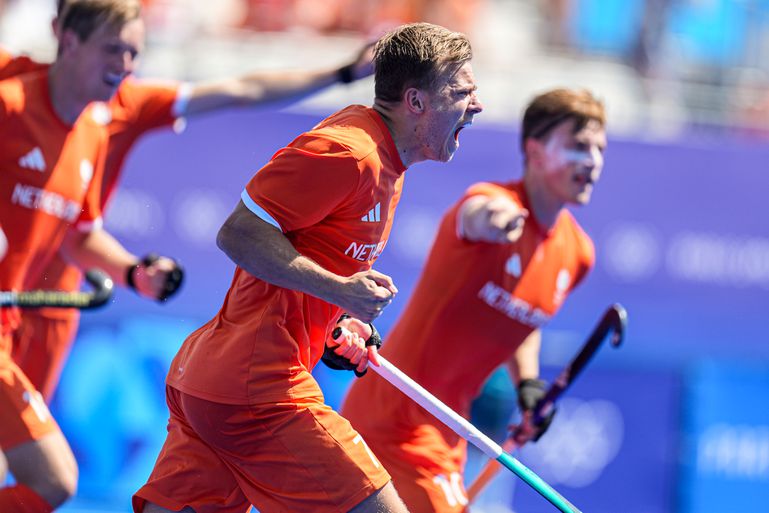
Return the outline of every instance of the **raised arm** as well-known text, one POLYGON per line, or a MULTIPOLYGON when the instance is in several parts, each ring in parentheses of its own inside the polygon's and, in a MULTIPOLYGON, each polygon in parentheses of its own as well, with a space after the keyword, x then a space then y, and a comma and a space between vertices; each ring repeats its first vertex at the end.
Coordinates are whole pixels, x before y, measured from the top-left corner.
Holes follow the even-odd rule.
POLYGON ((367 45, 359 53, 354 60, 345 66, 311 71, 304 70, 286 71, 262 71, 228 79, 211 81, 193 85, 187 105, 182 115, 192 115, 208 112, 222 108, 238 106, 254 106, 266 103, 282 101, 297 101, 336 83, 348 83, 373 74, 372 53, 372 45, 367 45))
POLYGON ((298 253, 286 236, 277 228, 258 217, 241 200, 220 229, 217 238, 217 245, 237 265, 255 277, 280 287, 304 292, 341 307, 351 315, 367 323, 378 316, 397 291, 389 277, 372 269, 354 274, 348 277, 340 276, 325 269, 312 260, 298 253))

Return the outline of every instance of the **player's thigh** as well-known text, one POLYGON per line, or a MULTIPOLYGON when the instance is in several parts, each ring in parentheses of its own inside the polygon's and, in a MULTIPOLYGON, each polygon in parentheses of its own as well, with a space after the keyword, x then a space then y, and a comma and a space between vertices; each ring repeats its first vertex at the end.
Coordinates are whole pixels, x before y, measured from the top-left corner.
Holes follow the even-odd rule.
POLYGON ((166 392, 170 415, 167 429, 168 433, 148 480, 133 496, 132 505, 135 513, 162 511, 184 511, 187 507, 196 513, 244 513, 248 508, 249 504, 227 464, 218 456, 217 452, 199 437, 187 420, 187 413, 182 406, 181 393, 168 386, 166 392))
POLYGON ((32 489, 50 504, 58 505, 74 494, 77 486, 78 471, 76 461, 68 443, 61 432, 57 430, 37 440, 27 442, 5 451, 9 469, 15 480, 27 486, 32 489))
POLYGON ((0 447, 5 452, 15 447, 32 441, 39 440, 52 433, 59 432, 59 428, 49 411, 42 397, 15 362, 6 353, 0 353, 0 419, 0 447))
POLYGON ((361 503, 353 508, 349 513, 408 513, 408 510, 398 494, 392 483, 389 483, 367 498, 361 503))
POLYGON ((349 511, 389 483, 389 476, 362 438, 345 419, 322 402, 322 397, 295 402, 245 407, 224 407, 208 404, 198 399, 185 396, 185 407, 198 412, 189 417, 195 430, 227 462, 247 497, 263 513, 278 511, 311 511, 319 513, 349 511))

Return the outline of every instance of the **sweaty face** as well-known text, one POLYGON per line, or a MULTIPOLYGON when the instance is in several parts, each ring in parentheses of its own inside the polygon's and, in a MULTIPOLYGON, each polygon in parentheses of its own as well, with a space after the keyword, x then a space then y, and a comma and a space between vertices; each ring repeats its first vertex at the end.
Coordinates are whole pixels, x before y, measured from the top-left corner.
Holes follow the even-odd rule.
POLYGON ((135 19, 120 27, 103 25, 96 29, 86 41, 78 42, 73 50, 77 63, 79 76, 83 77, 84 91, 90 101, 108 101, 116 91, 122 80, 135 70, 138 55, 143 48, 144 40, 144 25, 140 19, 135 19))
POLYGON ((477 87, 473 75, 471 64, 467 62, 457 72, 445 77, 439 84, 436 91, 427 95, 423 123, 419 126, 417 133, 422 145, 422 149, 425 159, 446 162, 450 161, 459 146, 459 134, 461 130, 472 123, 474 115, 481 112, 483 108, 476 94, 477 87))
POLYGON ((603 154, 607 144, 605 130, 597 121, 589 121, 585 127, 574 133, 575 121, 569 120, 557 126, 550 134, 544 144, 544 156, 542 164, 542 170, 548 189, 556 198, 565 203, 585 205, 590 201, 594 185, 600 177, 604 161, 603 154))

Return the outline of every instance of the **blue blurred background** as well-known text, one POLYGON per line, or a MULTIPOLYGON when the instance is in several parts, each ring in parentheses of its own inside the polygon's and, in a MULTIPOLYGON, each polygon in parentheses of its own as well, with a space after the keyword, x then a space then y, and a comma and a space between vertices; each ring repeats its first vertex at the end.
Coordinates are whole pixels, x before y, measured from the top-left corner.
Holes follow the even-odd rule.
MULTIPOLYGON (((694 513, 762 511, 769 498, 769 271, 769 222, 766 215, 769 109, 766 52, 769 48, 769 2, 757 0, 614 0, 369 2, 366 8, 347 2, 258 1, 201 2, 148 1, 149 45, 142 74, 195 80, 255 68, 343 61, 381 22, 426 19, 469 32, 476 50, 474 65, 486 109, 472 129, 462 133, 462 147, 449 166, 423 162, 409 169, 391 240, 376 267, 393 277, 401 292, 377 325, 384 335, 395 321, 416 281, 442 212, 474 181, 519 178, 521 171, 517 127, 522 106, 536 93, 551 86, 588 86, 607 101, 610 137, 606 169, 589 206, 573 212, 597 244, 597 266, 545 330, 542 357, 545 377, 553 377, 574 353, 609 304, 621 302, 629 312, 628 336, 621 350, 604 349, 564 399, 550 432, 537 444, 521 451, 519 458, 581 508, 592 513, 694 513)), ((335 88, 291 108, 235 111, 193 119, 180 135, 165 130, 144 138, 130 157, 123 184, 107 216, 107 227, 135 252, 151 250, 180 257, 188 272, 183 294, 161 307, 121 291, 103 311, 84 313, 81 329, 52 407, 76 453, 81 469, 79 496, 62 511, 129 511, 129 497, 147 477, 165 435, 164 377, 170 360, 187 334, 214 315, 230 282, 233 266, 214 246, 215 232, 236 202, 246 181, 277 149, 347 102, 371 103, 372 83, 335 88)), ((51 48, 48 21, 53 1, 6 1, 0 28, 2 44, 44 57, 51 48)), ((501 440, 514 410, 515 396, 504 371, 493 375, 474 408, 474 424, 501 440)), ((490 513, 553 511, 547 503, 509 475, 500 475, 473 511, 490 513)), ((329 403, 338 406, 351 377, 322 368, 315 371, 329 403)), ((474 452, 467 468, 470 480, 484 460, 474 452)))

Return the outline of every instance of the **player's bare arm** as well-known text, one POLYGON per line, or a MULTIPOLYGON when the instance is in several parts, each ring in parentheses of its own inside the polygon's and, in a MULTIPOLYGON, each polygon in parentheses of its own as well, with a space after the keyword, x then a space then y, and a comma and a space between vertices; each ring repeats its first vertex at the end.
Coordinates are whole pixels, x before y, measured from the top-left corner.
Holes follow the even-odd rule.
POLYGON ((337 275, 325 269, 312 260, 299 254, 282 232, 252 213, 241 201, 220 229, 217 238, 217 245, 235 263, 253 276, 278 286, 307 293, 341 307, 352 316, 368 323, 381 314, 382 309, 390 303, 397 290, 390 277, 373 270, 363 271, 347 277, 337 275))
POLYGON ((508 366, 513 380, 516 385, 525 379, 538 379, 540 370, 539 367, 539 359, 541 344, 541 331, 537 329, 532 332, 518 347, 508 361, 508 366))
POLYGON ((530 440, 537 441, 548 428, 556 411, 551 411, 541 424, 534 425, 534 411, 538 403, 546 396, 547 383, 539 378, 539 357, 541 345, 541 330, 534 330, 518 347, 508 361, 508 366, 517 392, 518 402, 521 413, 521 423, 517 432, 517 441, 522 444, 530 440))
POLYGON ((239 106, 255 106, 260 104, 281 101, 297 101, 336 83, 348 83, 373 74, 372 53, 372 44, 363 48, 352 62, 344 66, 317 70, 262 71, 228 79, 216 80, 193 85, 188 105, 182 115, 191 115, 203 113, 223 108, 239 106))
POLYGON ((516 241, 520 238, 528 212, 504 196, 489 196, 479 195, 468 198, 460 208, 459 217, 461 232, 465 239, 470 241, 496 243, 511 243, 516 241))
POLYGON ((150 260, 142 260, 128 251, 110 234, 106 230, 98 228, 90 231, 81 231, 73 227, 68 232, 60 251, 67 259, 82 269, 99 268, 108 274, 117 285, 124 286, 132 286, 140 295, 154 299, 164 297, 169 277, 177 268, 177 264, 173 260, 166 257, 157 257, 150 260))

